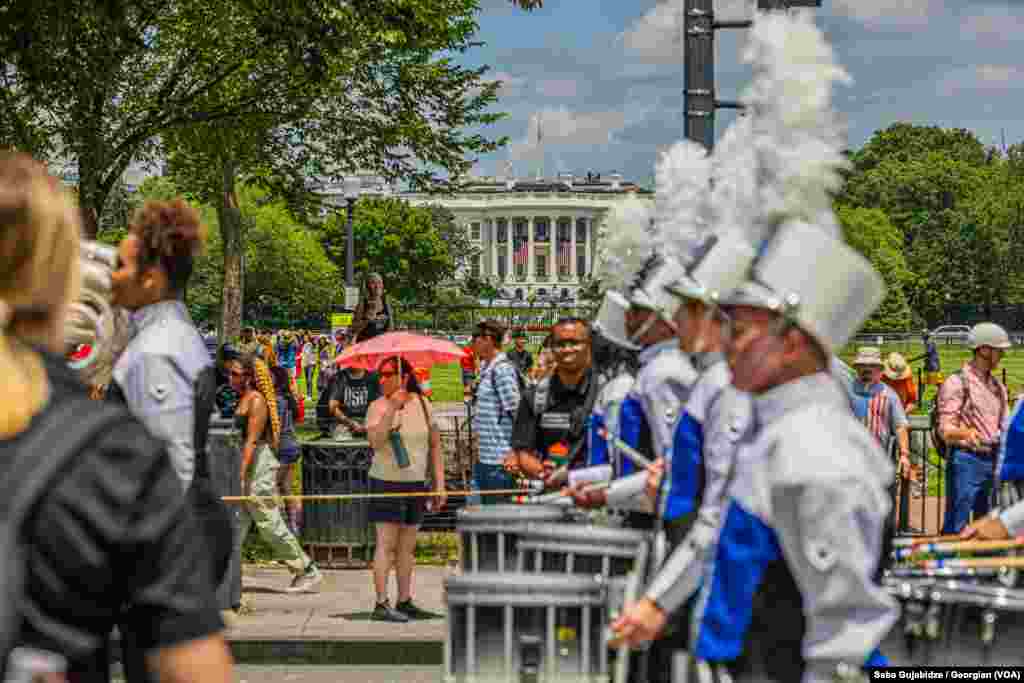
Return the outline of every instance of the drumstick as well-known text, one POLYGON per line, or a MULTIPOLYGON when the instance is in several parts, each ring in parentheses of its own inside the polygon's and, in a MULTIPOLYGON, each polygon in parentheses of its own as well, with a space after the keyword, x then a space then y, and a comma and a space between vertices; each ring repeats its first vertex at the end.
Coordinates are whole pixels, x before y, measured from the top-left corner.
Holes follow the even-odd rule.
POLYGON ((1019 537, 1012 540, 990 540, 966 541, 943 543, 930 543, 894 550, 892 555, 897 559, 905 559, 914 555, 930 553, 939 554, 950 554, 960 552, 981 552, 1006 550, 1024 547, 1024 538, 1019 537))
POLYGON ((1024 568, 1024 557, 997 558, 950 559, 928 560, 911 560, 910 568, 931 569, 942 569, 946 568, 955 569, 998 568, 1024 568))
MULTIPOLYGON (((538 496, 520 496, 516 502, 543 504, 544 503, 557 501, 561 499, 572 497, 572 494, 566 491, 560 491, 538 496)), ((588 485, 582 491, 587 492, 605 490, 610 487, 611 482, 601 482, 588 485)))
POLYGON ((638 467, 645 469, 653 465, 654 463, 627 443, 611 435, 606 429, 603 428, 598 430, 598 435, 602 438, 611 443, 632 461, 638 467))
POLYGON ((932 577, 955 578, 984 577, 989 577, 998 573, 998 568, 977 568, 953 569, 949 568, 932 570, 926 569, 904 568, 896 568, 887 570, 886 576, 892 578, 923 578, 932 577))
POLYGON ((893 541, 893 546, 899 548, 924 544, 933 543, 953 542, 962 540, 959 534, 945 535, 927 537, 911 537, 895 538, 893 541))

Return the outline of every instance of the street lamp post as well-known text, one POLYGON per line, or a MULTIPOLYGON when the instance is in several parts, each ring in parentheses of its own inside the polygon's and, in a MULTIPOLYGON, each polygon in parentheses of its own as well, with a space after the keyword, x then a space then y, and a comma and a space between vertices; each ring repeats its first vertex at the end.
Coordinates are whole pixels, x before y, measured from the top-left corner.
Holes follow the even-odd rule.
POLYGON ((346 241, 346 267, 345 274, 347 287, 354 287, 354 230, 353 225, 354 207, 360 193, 360 182, 358 178, 352 177, 346 177, 343 182, 343 190, 347 208, 346 241))

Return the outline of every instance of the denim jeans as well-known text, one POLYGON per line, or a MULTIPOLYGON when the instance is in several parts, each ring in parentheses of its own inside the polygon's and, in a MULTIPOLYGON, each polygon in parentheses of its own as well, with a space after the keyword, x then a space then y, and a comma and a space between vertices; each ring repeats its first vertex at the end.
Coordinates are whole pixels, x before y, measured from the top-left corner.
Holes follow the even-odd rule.
MULTIPOLYGON (((473 471, 473 476, 476 490, 483 491, 504 490, 516 488, 515 479, 504 469, 503 465, 493 465, 481 463, 475 463, 473 471)), ((481 495, 481 504, 487 505, 508 502, 509 496, 481 495)))
POLYGON ((990 508, 994 471, 994 457, 981 457, 975 454, 958 449, 953 449, 946 466, 946 507, 943 534, 958 534, 967 524, 972 510, 976 518, 988 513, 990 508))

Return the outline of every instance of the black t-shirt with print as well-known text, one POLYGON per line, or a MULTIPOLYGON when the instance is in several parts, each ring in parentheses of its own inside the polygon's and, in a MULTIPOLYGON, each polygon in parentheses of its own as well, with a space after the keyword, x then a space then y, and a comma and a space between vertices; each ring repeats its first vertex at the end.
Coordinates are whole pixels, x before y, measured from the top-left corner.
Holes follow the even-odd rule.
POLYGON ((518 450, 530 450, 538 452, 542 458, 548 458, 551 447, 560 442, 565 443, 573 456, 569 468, 580 467, 586 460, 586 422, 593 404, 592 392, 596 393, 598 380, 594 371, 591 367, 577 386, 564 386, 556 373, 546 380, 550 386, 546 409, 542 415, 537 415, 534 408, 536 387, 529 388, 520 402, 512 435, 512 448, 518 450))
POLYGON ((348 370, 341 372, 334 383, 330 399, 339 403, 343 414, 350 418, 358 420, 365 420, 369 405, 380 396, 380 387, 377 373, 369 372, 359 378, 354 378, 348 370))

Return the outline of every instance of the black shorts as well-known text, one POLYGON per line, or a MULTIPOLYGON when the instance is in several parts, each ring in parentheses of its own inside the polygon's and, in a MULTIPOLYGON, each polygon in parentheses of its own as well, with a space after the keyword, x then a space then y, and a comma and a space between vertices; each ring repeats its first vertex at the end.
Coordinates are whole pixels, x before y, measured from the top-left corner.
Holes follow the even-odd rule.
MULTIPOLYGON (((426 505, 428 498, 424 496, 412 497, 396 497, 378 498, 369 500, 368 519, 372 522, 387 522, 413 526, 420 526, 424 519, 426 505)), ((370 493, 419 493, 427 491, 427 482, 396 482, 369 478, 370 493)))

